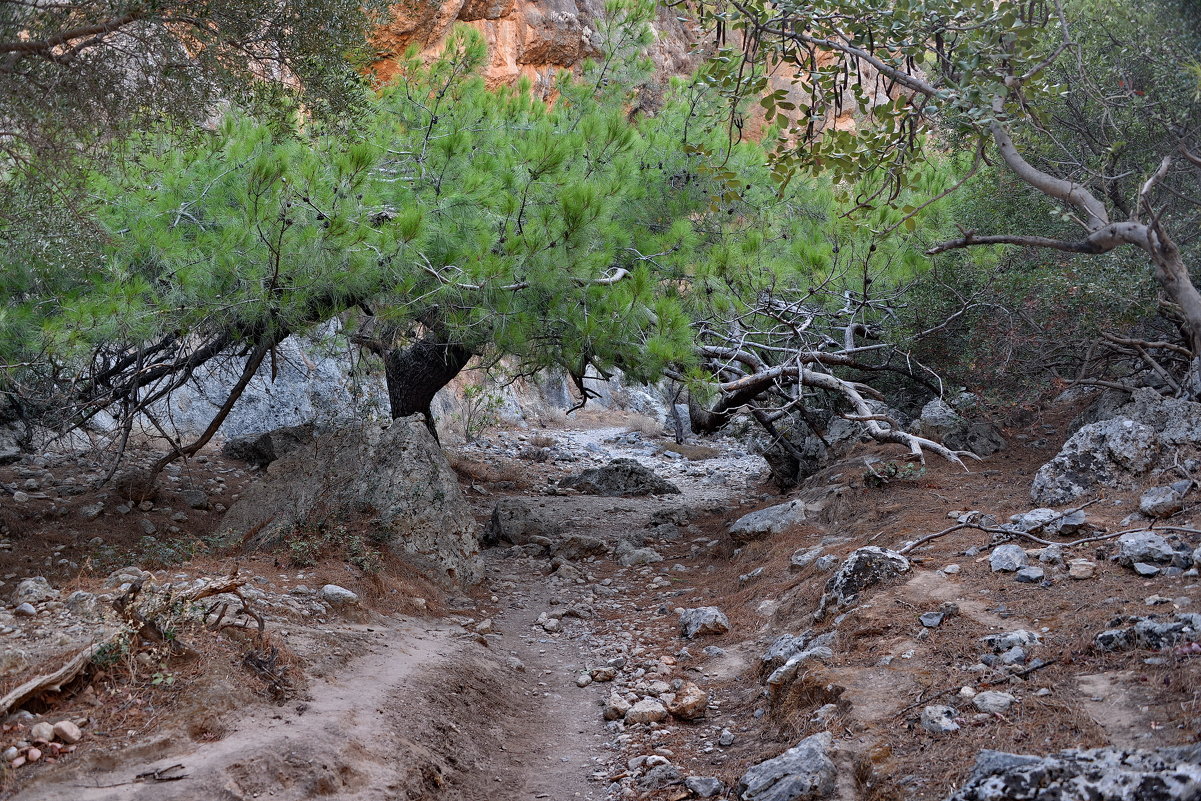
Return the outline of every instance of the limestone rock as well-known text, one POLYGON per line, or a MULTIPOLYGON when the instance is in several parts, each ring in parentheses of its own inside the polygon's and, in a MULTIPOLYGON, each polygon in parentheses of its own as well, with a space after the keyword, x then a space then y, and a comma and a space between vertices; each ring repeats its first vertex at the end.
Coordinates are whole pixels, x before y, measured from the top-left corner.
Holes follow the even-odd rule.
POLYGON ((955 708, 943 705, 932 705, 924 708, 921 717, 921 726, 932 733, 941 734, 959 730, 960 725, 954 720, 958 713, 955 708))
POLYGON ((63 742, 69 744, 74 744, 79 742, 82 738, 83 734, 79 727, 69 720, 63 720, 54 724, 53 729, 53 733, 63 742))
POLYGON ((741 517, 731 525, 729 532, 732 538, 738 543, 761 539, 770 535, 779 534, 810 519, 812 513, 811 506, 800 500, 793 500, 783 504, 780 504, 755 511, 741 517))
POLYGON ((899 553, 875 546, 868 546, 852 552, 828 581, 819 609, 819 616, 832 607, 842 607, 854 603, 864 589, 909 571, 910 567, 908 560, 899 553))
POLYGON ((735 796, 742 801, 805 801, 830 797, 835 788, 836 767, 829 755, 833 737, 826 731, 806 738, 783 754, 755 765, 745 772, 734 788, 735 796))
POLYGON ((608 547, 604 541, 598 538, 580 534, 572 534, 554 545, 552 549, 552 555, 573 561, 581 560, 590 556, 602 556, 608 551, 608 547))
POLYGON ((29 735, 31 740, 35 742, 49 742, 53 740, 55 735, 53 723, 45 722, 39 722, 31 727, 29 735))
POLYGON ((1016 544, 1004 544, 995 548, 990 556, 989 563, 993 572, 1014 572, 1028 565, 1028 558, 1024 550, 1016 544))
POLYGON ((946 801, 1034 801, 1044 799, 1087 799, 1091 801, 1191 801, 1201 796, 1201 747, 1195 744, 1151 751, 1105 748, 1086 750, 1070 750, 1045 756, 1019 755, 987 750, 981 751, 965 784, 946 801))
POLYGON ((668 710, 661 701, 655 699, 647 698, 639 701, 629 708, 625 715, 625 721, 630 724, 660 722, 666 720, 668 716, 668 710))
POLYGON ((357 603, 359 599, 356 593, 350 590, 334 584, 327 584, 322 587, 320 591, 320 598, 334 606, 348 605, 357 603))
POLYGON ((1114 558, 1120 564, 1129 566, 1135 563, 1158 564, 1171 564, 1177 555, 1176 551, 1164 537, 1151 531, 1125 533, 1117 539, 1118 551, 1114 558))
POLYGON ((1030 496, 1037 503, 1049 506, 1069 503, 1088 493, 1097 485, 1118 486, 1147 472, 1154 464, 1159 454, 1160 438, 1151 427, 1127 418, 1116 418, 1084 426, 1070 437, 1056 456, 1037 471, 1030 496))
POLYGON ((1148 489, 1141 495, 1139 507, 1141 512, 1149 517, 1162 519, 1170 517, 1184 508, 1184 494, 1171 486, 1161 486, 1148 489))
POLYGON ((720 635, 729 631, 729 622, 727 616, 716 607, 701 607, 684 610, 680 615, 680 622, 681 632, 684 637, 691 639, 701 635, 720 635))
POLYGON ((986 691, 977 694, 972 700, 973 705, 981 712, 990 713, 1005 713, 1016 700, 1012 694, 996 691, 986 691))
POLYGON ((476 525, 453 470, 419 416, 394 420, 386 429, 366 423, 324 434, 272 463, 263 477, 245 490, 222 521, 229 540, 247 539, 251 546, 272 544, 298 528, 331 527, 360 519, 370 525, 373 538, 424 570, 430 577, 452 587, 475 581, 481 573, 476 525))
POLYGON ((820 545, 799 549, 791 555, 789 567, 790 572, 795 572, 803 569, 811 564, 823 554, 824 547, 820 545))
POLYGON ((603 715, 605 720, 619 720, 625 717, 631 708, 631 704, 617 692, 612 692, 608 698, 604 706, 603 715))
POLYGON ((37 576, 19 581, 14 594, 14 599, 18 604, 23 603, 37 604, 57 598, 60 594, 59 590, 54 589, 44 577, 37 576))
POLYGON ((709 695, 694 683, 686 682, 675 694, 675 699, 667 705, 668 711, 674 716, 683 720, 695 720, 704 716, 709 704, 709 695))
POLYGON ((597 468, 590 468, 577 475, 565 477, 558 483, 561 488, 574 489, 582 493, 610 497, 626 497, 652 495, 680 494, 679 488, 655 474, 652 470, 632 459, 615 459, 607 465, 597 468))
POLYGON ((561 532, 561 526, 527 502, 518 498, 505 498, 497 501, 481 539, 482 543, 487 546, 493 546, 503 541, 514 545, 541 544, 558 537, 561 532))
POLYGON ((248 463, 261 469, 312 441, 315 429, 313 424, 307 423, 301 425, 281 427, 264 433, 232 438, 226 441, 221 452, 229 458, 248 463))
POLYGON ((1006 442, 994 426, 984 421, 967 419, 941 399, 935 399, 924 405, 920 417, 909 425, 912 432, 939 442, 954 450, 966 450, 981 456, 987 456, 1006 448, 1006 442))
POLYGON ((712 777, 701 777, 693 776, 685 779, 684 785, 694 796, 702 798, 709 798, 718 796, 725 789, 723 784, 719 779, 712 777))

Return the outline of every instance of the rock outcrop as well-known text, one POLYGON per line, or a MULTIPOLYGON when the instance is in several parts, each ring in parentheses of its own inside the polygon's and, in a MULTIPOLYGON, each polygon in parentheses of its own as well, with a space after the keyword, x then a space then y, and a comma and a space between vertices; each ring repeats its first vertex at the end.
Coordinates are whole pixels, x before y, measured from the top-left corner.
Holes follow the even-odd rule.
POLYGON ((1089 799, 1093 801, 1181 801, 1201 797, 1201 746, 1193 745, 1152 751, 1129 751, 1112 748, 1067 751, 1042 757, 985 750, 979 754, 972 772, 963 787, 949 797, 947 801, 1022 801, 1026 799, 1089 799))
POLYGON ((608 464, 598 468, 590 468, 577 475, 566 477, 559 482, 560 488, 573 489, 582 493, 610 497, 680 494, 679 488, 655 474, 652 470, 632 459, 615 459, 608 464))
MULTIPOLYGON (((489 61, 483 73, 490 87, 513 84, 522 77, 532 80, 536 89, 549 95, 554 86, 554 74, 561 69, 578 68, 586 59, 598 57, 606 47, 603 0, 440 0, 417 0, 393 5, 386 21, 375 32, 376 61, 372 69, 381 80, 388 80, 396 73, 395 59, 415 44, 425 53, 435 53, 454 24, 462 21, 481 31, 489 47, 489 61)), ((652 23, 655 38, 648 52, 659 75, 680 75, 692 71, 700 61, 691 51, 697 32, 671 8, 661 7, 652 23)))
POLYGON ((249 487, 227 514, 222 526, 231 537, 255 546, 277 542, 291 534, 343 525, 368 527, 368 538, 385 545, 426 571, 430 577, 451 585, 475 582, 480 574, 476 525, 451 466, 418 416, 395 420, 386 428, 370 424, 326 433, 270 464, 264 477, 249 487))

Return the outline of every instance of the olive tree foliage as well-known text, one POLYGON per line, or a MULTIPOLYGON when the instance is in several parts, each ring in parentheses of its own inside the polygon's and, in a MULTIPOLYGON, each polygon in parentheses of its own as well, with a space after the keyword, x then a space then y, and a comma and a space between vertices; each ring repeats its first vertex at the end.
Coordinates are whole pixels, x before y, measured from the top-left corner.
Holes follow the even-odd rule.
POLYGON ((1173 345, 1187 367, 1174 384, 1180 394, 1201 393, 1201 296, 1190 274, 1184 250, 1197 229, 1201 156, 1201 99, 1196 91, 1197 19, 1189 4, 1167 0, 1150 4, 1107 0, 822 0, 807 3, 730 0, 708 10, 723 26, 741 31, 740 50, 727 50, 718 59, 728 67, 715 75, 714 84, 729 96, 759 98, 766 116, 786 120, 777 148, 776 171, 782 180, 804 171, 824 171, 845 182, 867 174, 888 177, 854 199, 862 205, 895 204, 913 166, 926 159, 937 142, 950 144, 973 156, 962 181, 976 179, 984 164, 994 164, 1026 188, 1060 223, 1050 234, 1016 230, 966 230, 929 248, 931 254, 993 244, 1093 255, 1130 247, 1142 253, 1179 328, 1180 342, 1173 345), (796 109, 783 90, 769 89, 768 69, 805 87, 805 101, 796 109), (827 126, 843 111, 855 111, 861 123, 850 130, 827 126))

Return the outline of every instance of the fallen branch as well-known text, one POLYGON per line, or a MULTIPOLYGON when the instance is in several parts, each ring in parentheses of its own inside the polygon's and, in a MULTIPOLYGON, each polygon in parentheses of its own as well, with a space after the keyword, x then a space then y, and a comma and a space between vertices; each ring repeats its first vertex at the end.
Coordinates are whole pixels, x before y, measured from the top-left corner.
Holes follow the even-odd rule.
POLYGON ((0 716, 8 714, 9 710, 32 697, 46 690, 60 691, 62 687, 74 679, 89 665, 97 652, 116 638, 115 636, 101 642, 91 645, 74 656, 66 663, 53 672, 36 677, 19 686, 0 699, 0 716))

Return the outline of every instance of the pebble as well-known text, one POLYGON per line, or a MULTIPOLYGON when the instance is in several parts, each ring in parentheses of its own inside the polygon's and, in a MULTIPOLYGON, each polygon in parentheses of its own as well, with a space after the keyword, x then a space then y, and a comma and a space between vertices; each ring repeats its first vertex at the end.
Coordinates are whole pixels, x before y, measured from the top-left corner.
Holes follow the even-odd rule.
POLYGON ((40 722, 31 727, 30 734, 30 738, 34 741, 51 742, 54 738, 55 734, 53 724, 46 722, 40 722))
POLYGON ((972 699, 973 705, 982 712, 990 714, 1003 713, 1008 710, 1017 699, 1011 694, 995 691, 986 691, 978 694, 972 699))
POLYGON ((720 733, 718 740, 718 744, 721 746, 726 747, 733 745, 736 739, 734 733, 727 728, 723 728, 720 733))
POLYGON ((83 734, 79 727, 71 721, 67 720, 62 720, 53 725, 53 732, 61 741, 70 745, 77 743, 82 739, 83 734))
POLYGON ((1096 563, 1085 559, 1072 559, 1069 564, 1068 574, 1071 579, 1082 580, 1091 579, 1096 574, 1096 563))
POLYGON ((583 673, 578 675, 575 681, 576 687, 582 688, 587 686, 592 683, 593 679, 588 673, 583 673))
POLYGON ((948 564, 941 570, 945 574, 952 575, 960 573, 961 569, 961 566, 957 564, 948 564))
POLYGON ((1041 583, 1045 577, 1045 571, 1040 567, 1028 566, 1019 569, 1016 573, 1016 581, 1023 583, 1041 583))
POLYGON ((919 620, 924 627, 931 628, 939 626, 943 622, 944 614, 940 612, 928 612, 920 615, 919 620))

